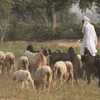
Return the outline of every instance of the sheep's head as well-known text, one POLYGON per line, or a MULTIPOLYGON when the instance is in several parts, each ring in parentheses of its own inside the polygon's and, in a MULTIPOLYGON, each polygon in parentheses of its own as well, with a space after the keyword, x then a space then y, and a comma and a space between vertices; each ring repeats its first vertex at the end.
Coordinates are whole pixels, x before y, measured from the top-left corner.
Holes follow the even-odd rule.
POLYGON ((89 59, 87 55, 82 55, 81 58, 82 63, 85 62, 87 62, 89 59))
POLYGON ((30 50, 28 51, 33 52, 33 46, 34 45, 30 44, 27 46, 27 50, 30 50))
POLYGON ((69 55, 70 54, 73 54, 74 52, 73 46, 72 48, 71 46, 68 50, 69 55))

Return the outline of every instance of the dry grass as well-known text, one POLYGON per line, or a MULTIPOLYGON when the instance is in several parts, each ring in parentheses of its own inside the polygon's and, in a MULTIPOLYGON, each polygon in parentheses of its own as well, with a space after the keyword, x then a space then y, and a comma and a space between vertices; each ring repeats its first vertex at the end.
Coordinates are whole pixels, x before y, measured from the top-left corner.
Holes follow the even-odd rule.
POLYGON ((7 77, 1 76, 0 79, 0 98, 4 98, 5 99, 0 99, 1 100, 99 100, 100 98, 100 88, 97 87, 98 79, 92 80, 92 83, 89 85, 86 84, 86 81, 84 81, 80 79, 78 79, 79 85, 80 86, 76 86, 75 83, 73 87, 72 87, 70 82, 68 83, 66 83, 62 86, 58 83, 56 87, 53 87, 53 80, 50 88, 50 92, 49 94, 43 93, 40 89, 40 91, 38 94, 36 90, 35 91, 31 89, 31 86, 28 91, 24 90, 23 91, 19 89, 16 89, 15 86, 14 82, 13 82, 11 77, 7 77))
MULTIPOLYGON (((75 82, 73 87, 71 86, 71 82, 67 83, 66 83, 62 86, 58 83, 56 87, 53 87, 53 80, 50 88, 50 92, 49 94, 43 93, 40 89, 40 91, 38 94, 36 90, 35 91, 31 89, 31 86, 28 91, 23 90, 23 91, 19 89, 19 90, 15 88, 15 84, 12 79, 12 75, 10 76, 9 77, 0 75, 0 100, 100 100, 100 87, 98 87, 98 79, 96 78, 93 80, 92 81, 90 85, 87 85, 87 82, 82 80, 83 79, 78 79, 79 86, 75 85, 75 82)), ((57 49, 61 50, 63 52, 67 52, 68 47, 73 46, 78 54, 81 43, 77 44, 77 41, 69 40, 58 40, 56 41, 49 41, 40 43, 38 42, 32 42, 30 43, 34 44, 34 48, 35 50, 39 50, 41 47, 42 46, 46 48, 46 49, 51 48, 54 52, 57 49)), ((0 43, 0 47, 2 51, 7 52, 5 51, 10 51, 14 53, 16 58, 16 64, 18 59, 23 54, 26 49, 27 44, 30 44, 26 42, 17 42, 10 43, 10 42, 8 43, 0 43)), ((17 66, 16 67, 17 69, 17 66)))

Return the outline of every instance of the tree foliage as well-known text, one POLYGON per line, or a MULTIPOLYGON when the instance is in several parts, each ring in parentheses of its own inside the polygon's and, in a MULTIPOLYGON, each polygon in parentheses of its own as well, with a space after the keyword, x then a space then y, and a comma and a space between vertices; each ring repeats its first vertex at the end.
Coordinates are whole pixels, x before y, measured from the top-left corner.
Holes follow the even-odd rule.
MULTIPOLYGON (((70 27, 74 25, 78 26, 75 24, 68 24, 66 23, 70 23, 68 22, 73 23, 74 20, 77 20, 77 17, 75 13, 71 13, 70 10, 70 9, 72 6, 72 5, 77 3, 78 5, 78 6, 82 12, 86 12, 87 8, 88 9, 92 10, 92 6, 96 6, 97 8, 96 10, 99 15, 100 13, 100 9, 99 11, 100 5, 100 0, 1 0, 0 3, 0 20, 3 20, 5 24, 1 25, 0 23, 0 26, 2 30, 0 30, 0 35, 2 38, 2 42, 6 32, 8 32, 10 35, 9 39, 10 38, 14 38, 15 41, 17 38, 13 37, 16 35, 16 37, 19 36, 21 40, 21 36, 24 35, 27 37, 28 37, 27 33, 31 33, 29 39, 33 37, 34 37, 33 31, 36 34, 38 34, 34 36, 41 38, 45 36, 49 38, 51 36, 59 38, 60 36, 62 37, 64 36, 65 38, 65 34, 70 34, 69 37, 72 33, 73 35, 73 31, 77 32, 75 31, 79 28, 77 27, 72 27, 75 29, 71 29, 70 27), (62 30, 63 29, 66 29, 69 30, 62 33, 64 33, 63 35, 59 35, 56 33, 60 33, 62 30), (22 22, 26 22, 28 23, 22 26, 21 25, 23 24, 13 24, 17 22, 18 23, 22 22), (62 28, 62 25, 65 25, 67 27, 64 28, 64 26, 62 28), (9 26, 10 31, 6 30, 8 29, 7 27, 9 26), (41 31, 43 32, 46 34, 42 34, 41 31), (42 27, 37 27, 38 25, 42 27), (65 28, 68 27, 68 28, 69 29, 65 28), (47 29, 47 30, 45 29, 46 27, 47 29), (53 30, 51 30, 52 27, 53 30), (50 34, 51 32, 52 34, 52 35, 50 34), (18 29, 15 28, 17 27, 18 29), (14 21, 16 22, 13 22, 14 21), (27 25, 28 24, 30 25, 27 25), (13 25, 15 26, 12 26, 13 25), (35 27, 32 27, 33 26, 35 27), (50 27, 51 25, 51 28, 50 27), (42 30, 43 28, 43 31, 42 30), (57 31, 58 30, 60 31, 57 31)), ((75 35, 72 36, 76 37, 75 35)), ((7 34, 6 35, 7 37, 7 34)))

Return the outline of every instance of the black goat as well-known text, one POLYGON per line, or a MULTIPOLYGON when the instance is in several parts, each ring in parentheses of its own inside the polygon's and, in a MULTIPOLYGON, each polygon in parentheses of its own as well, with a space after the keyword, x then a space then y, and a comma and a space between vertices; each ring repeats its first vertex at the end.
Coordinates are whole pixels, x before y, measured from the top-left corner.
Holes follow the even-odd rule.
POLYGON ((92 74, 93 78, 95 74, 96 76, 96 70, 95 61, 95 57, 91 55, 91 54, 88 49, 85 49, 84 55, 82 55, 82 59, 81 59, 84 64, 83 68, 82 66, 83 71, 87 72, 86 73, 87 79, 88 82, 86 83, 90 84, 91 82, 91 77, 90 77, 92 74))

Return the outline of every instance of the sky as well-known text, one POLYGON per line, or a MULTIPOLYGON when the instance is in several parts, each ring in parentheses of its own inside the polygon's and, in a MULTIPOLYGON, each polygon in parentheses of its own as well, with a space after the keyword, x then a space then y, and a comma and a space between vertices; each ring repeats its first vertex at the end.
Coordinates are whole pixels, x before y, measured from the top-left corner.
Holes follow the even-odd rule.
POLYGON ((86 13, 81 13, 81 10, 79 10, 78 5, 74 5, 71 10, 72 12, 77 13, 78 19, 80 20, 84 17, 82 16, 86 16, 89 17, 91 21, 96 21, 100 20, 99 18, 98 20, 98 16, 97 18, 98 14, 96 14, 94 7, 92 8, 94 12, 94 13, 91 11, 87 9, 86 13))

